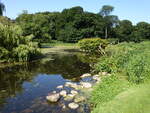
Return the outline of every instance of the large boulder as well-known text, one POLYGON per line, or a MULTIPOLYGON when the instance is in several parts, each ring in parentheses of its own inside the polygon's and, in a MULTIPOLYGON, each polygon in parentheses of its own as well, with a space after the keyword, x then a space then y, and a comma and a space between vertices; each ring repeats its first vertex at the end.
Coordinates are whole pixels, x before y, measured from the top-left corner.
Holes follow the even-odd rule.
POLYGON ((47 96, 46 97, 47 100, 51 102, 57 102, 60 98, 60 94, 58 93, 54 93, 50 94, 47 96))

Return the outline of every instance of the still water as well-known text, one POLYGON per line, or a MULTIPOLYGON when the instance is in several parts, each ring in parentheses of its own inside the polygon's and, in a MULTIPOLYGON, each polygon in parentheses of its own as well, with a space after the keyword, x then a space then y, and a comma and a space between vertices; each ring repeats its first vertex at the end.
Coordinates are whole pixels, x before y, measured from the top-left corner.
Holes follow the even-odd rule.
MULTIPOLYGON (((86 110, 79 110, 82 108, 80 108, 76 110, 70 110, 69 108, 63 109, 62 108, 62 103, 60 102, 53 104, 55 103, 50 103, 46 101, 45 97, 51 92, 55 90, 58 85, 62 85, 67 81, 79 82, 80 80, 80 76, 84 73, 90 72, 90 68, 89 64, 80 53, 76 52, 70 52, 67 54, 54 54, 50 55, 43 59, 29 63, 18 65, 13 66, 0 69, 0 113, 80 113, 84 111, 84 112, 88 113, 90 111, 86 110)), ((67 104, 67 102, 64 103, 67 104)))

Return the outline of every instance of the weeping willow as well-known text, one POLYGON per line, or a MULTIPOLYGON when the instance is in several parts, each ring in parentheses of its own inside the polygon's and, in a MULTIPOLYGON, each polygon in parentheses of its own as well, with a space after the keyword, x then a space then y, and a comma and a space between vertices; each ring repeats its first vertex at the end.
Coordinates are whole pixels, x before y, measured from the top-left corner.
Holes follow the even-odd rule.
POLYGON ((0 60, 4 62, 9 62, 20 61, 18 62, 28 61, 32 60, 36 55, 40 54, 38 47, 38 44, 36 42, 32 42, 33 35, 32 37, 32 35, 24 37, 23 35, 22 37, 22 31, 20 27, 16 25, 4 25, 0 23, 0 60))

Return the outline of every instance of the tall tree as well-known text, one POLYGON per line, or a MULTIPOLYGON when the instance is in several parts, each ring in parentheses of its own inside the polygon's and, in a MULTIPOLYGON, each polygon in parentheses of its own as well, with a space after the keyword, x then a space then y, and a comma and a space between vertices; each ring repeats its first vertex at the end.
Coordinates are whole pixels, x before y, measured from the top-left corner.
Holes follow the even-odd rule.
POLYGON ((5 6, 0 0, 0 16, 2 16, 4 11, 5 11, 5 6))
POLYGON ((120 42, 125 41, 127 41, 128 42, 133 40, 131 35, 134 29, 133 28, 132 22, 128 20, 123 20, 119 22, 119 25, 114 29, 116 29, 116 33, 117 37, 118 38, 120 42))
POLYGON ((99 13, 102 17, 103 15, 103 17, 105 21, 106 26, 105 24, 106 28, 105 26, 105 38, 108 38, 108 26, 109 28, 111 21, 110 23, 111 19, 113 19, 115 18, 114 17, 109 15, 111 14, 111 13, 114 9, 114 7, 109 5, 104 5, 101 9, 99 13), (113 18, 111 18, 112 17, 113 17, 113 18))

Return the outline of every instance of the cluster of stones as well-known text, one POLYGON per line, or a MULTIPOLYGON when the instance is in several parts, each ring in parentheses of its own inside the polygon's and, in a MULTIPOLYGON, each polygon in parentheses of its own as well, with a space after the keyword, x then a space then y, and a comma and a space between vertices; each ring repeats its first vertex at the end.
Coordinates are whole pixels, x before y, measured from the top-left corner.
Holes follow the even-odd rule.
MULTIPOLYGON (((86 100, 86 98, 82 96, 79 96, 79 91, 83 90, 81 89, 87 89, 85 90, 92 89, 92 86, 95 85, 89 82, 80 82, 79 84, 70 82, 66 82, 65 85, 63 85, 57 86, 57 89, 61 89, 61 91, 57 93, 58 92, 54 91, 47 96, 46 97, 47 100, 51 102, 57 102, 59 101, 61 97, 63 97, 65 101, 70 101, 74 99, 74 101, 68 104, 68 107, 71 109, 77 109, 79 106, 79 104, 77 104, 86 100), (68 94, 67 91, 62 89, 65 87, 68 87, 73 88, 68 94)), ((101 72, 103 73, 100 73, 97 75, 92 76, 91 74, 87 73, 88 74, 84 74, 80 77, 82 78, 91 77, 94 81, 95 79, 95 83, 97 83, 101 81, 100 76, 101 75, 107 75, 109 74, 105 72, 101 72)), ((65 104, 63 107, 64 108, 66 108, 65 104)))

